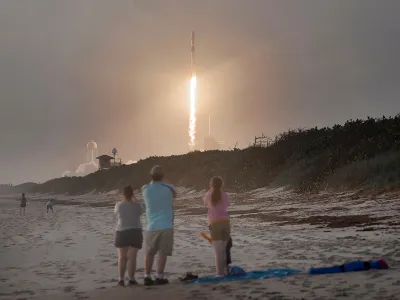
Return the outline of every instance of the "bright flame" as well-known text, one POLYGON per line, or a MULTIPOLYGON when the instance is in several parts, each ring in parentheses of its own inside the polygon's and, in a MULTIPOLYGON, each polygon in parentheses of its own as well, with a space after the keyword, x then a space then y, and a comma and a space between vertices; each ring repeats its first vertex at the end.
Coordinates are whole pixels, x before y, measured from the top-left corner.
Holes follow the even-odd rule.
POLYGON ((197 82, 196 77, 197 76, 193 75, 190 81, 190 105, 189 126, 189 146, 192 150, 193 149, 195 145, 196 124, 196 92, 197 82))

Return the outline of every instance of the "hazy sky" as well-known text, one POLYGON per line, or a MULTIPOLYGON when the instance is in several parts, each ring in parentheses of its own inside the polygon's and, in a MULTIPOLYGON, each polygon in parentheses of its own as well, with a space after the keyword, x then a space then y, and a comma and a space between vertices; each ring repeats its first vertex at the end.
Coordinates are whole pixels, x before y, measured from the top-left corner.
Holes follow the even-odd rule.
POLYGON ((190 74, 190 31, 196 30, 196 59, 199 85, 198 98, 199 119, 203 122, 209 113, 212 118, 212 133, 229 145, 246 146, 258 134, 274 135, 290 128, 332 125, 349 119, 396 114, 400 112, 400 18, 400 1, 396 0, 202 0, 140 0, 103 0, 39 0, 29 1, 1 0, 0 9, 0 182, 42 181, 59 175, 67 169, 74 170, 85 159, 85 144, 92 139, 98 142, 100 153, 109 152, 112 147, 118 147, 123 160, 138 159, 157 154, 164 155, 187 152, 188 98, 188 82, 190 74))

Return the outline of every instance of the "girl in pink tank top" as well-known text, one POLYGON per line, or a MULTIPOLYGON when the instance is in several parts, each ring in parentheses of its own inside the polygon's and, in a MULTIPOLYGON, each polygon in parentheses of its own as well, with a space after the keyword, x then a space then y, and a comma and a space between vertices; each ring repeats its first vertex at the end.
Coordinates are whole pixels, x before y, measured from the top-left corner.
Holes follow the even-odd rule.
POLYGON ((214 190, 212 187, 206 194, 204 198, 204 201, 208 208, 208 223, 211 224, 215 222, 225 220, 225 221, 229 221, 228 207, 229 205, 229 198, 227 192, 219 190, 214 190), (220 198, 217 203, 214 204, 213 200, 212 195, 217 193, 218 193, 220 194, 220 198))
POLYGON ((210 184, 210 189, 206 194, 204 198, 204 203, 208 208, 208 222, 210 226, 211 236, 216 262, 216 274, 218 277, 226 275, 224 273, 226 265, 226 249, 227 243, 230 238, 230 226, 228 209, 229 203, 229 198, 227 193, 223 189, 223 181, 221 177, 213 177, 210 184))

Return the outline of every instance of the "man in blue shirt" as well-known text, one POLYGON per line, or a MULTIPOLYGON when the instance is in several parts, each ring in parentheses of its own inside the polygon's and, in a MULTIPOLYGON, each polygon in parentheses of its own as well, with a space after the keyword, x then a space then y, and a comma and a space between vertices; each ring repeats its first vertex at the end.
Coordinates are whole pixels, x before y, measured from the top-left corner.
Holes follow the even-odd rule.
POLYGON ((142 193, 146 208, 147 229, 145 241, 146 248, 145 265, 145 274, 144 285, 161 284, 167 284, 168 280, 164 277, 164 273, 167 257, 172 255, 173 247, 173 221, 174 217, 173 206, 173 200, 176 196, 176 191, 174 186, 163 182, 164 172, 161 166, 154 166, 150 172, 152 180, 151 183, 142 187, 142 193), (155 281, 152 280, 151 273, 153 265, 154 257, 158 252, 157 272, 155 281))

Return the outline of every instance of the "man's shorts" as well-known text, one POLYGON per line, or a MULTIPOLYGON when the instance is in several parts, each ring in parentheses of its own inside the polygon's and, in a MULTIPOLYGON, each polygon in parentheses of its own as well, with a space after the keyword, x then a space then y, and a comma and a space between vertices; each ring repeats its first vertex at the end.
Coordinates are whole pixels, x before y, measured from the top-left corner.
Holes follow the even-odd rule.
POLYGON ((223 241, 228 241, 230 237, 230 222, 227 220, 220 220, 222 221, 217 221, 211 224, 210 227, 211 235, 211 239, 214 241, 222 240, 223 241))
POLYGON ((147 231, 145 240, 146 246, 146 253, 152 255, 159 253, 161 253, 167 256, 171 256, 173 251, 173 241, 174 243, 173 234, 173 229, 171 228, 169 229, 160 230, 152 231, 147 231))

